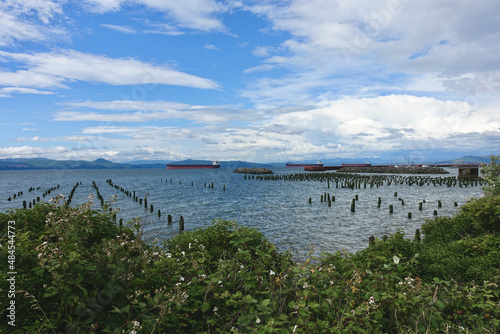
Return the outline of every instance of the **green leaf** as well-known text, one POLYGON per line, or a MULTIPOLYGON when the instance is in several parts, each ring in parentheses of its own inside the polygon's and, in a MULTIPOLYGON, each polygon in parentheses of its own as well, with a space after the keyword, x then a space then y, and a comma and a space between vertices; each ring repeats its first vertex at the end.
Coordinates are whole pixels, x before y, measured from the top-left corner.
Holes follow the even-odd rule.
POLYGON ((262 307, 267 307, 270 303, 270 299, 264 299, 264 300, 260 302, 262 303, 260 303, 262 307))
POLYGON ((208 311, 208 310, 210 307, 210 302, 206 301, 205 301, 200 308, 201 311, 204 312, 208 311))

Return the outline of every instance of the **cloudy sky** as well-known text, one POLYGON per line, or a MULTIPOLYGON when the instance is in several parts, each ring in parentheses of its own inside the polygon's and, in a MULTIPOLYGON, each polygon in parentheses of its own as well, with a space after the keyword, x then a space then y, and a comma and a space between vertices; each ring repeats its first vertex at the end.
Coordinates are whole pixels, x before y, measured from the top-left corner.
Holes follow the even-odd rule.
POLYGON ((55 159, 108 159, 112 161, 206 159, 277 162, 340 158, 412 159, 426 161, 470 155, 500 154, 500 2, 488 0, 424 0, 418 1, 312 0, 5 0, 0 3, 0 158, 43 157, 55 159))

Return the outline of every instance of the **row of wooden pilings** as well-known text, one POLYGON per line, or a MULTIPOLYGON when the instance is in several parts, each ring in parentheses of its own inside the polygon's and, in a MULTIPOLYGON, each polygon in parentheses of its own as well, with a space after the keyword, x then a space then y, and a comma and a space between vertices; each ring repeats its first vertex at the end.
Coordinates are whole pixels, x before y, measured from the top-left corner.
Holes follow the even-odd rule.
MULTIPOLYGON (((38 195, 35 200, 34 198, 33 200, 28 202, 25 199, 23 202, 23 208, 25 209, 34 207, 36 204, 36 203, 41 201, 41 199, 38 195)), ((42 196, 44 197, 60 187, 59 183, 57 186, 58 187, 53 187, 45 191, 42 196)), ((33 188, 35 187, 30 187, 29 189, 29 193, 30 192, 41 189, 41 187, 33 188)), ((23 196, 23 192, 21 191, 19 192, 17 197, 23 196)), ((9 197, 8 201, 11 201, 11 198, 9 197)), ((14 197, 15 198, 16 198, 15 194, 14 197)))
POLYGON ((364 175, 348 173, 329 172, 323 173, 299 173, 291 174, 253 175, 247 179, 252 179, 278 181, 280 180, 289 181, 312 181, 327 182, 327 187, 330 188, 330 183, 335 183, 335 188, 343 188, 358 189, 370 187, 370 188, 393 184, 397 185, 402 184, 410 186, 414 185, 421 186, 427 185, 452 187, 455 186, 463 187, 474 186, 482 186, 487 184, 487 181, 481 178, 471 179, 460 179, 454 176, 446 177, 417 176, 397 175, 364 175))
MULTIPOLYGON (((148 207, 148 199, 147 201, 148 194, 145 195, 144 199, 136 196, 136 191, 129 191, 120 186, 113 183, 112 178, 105 181, 111 186, 120 191, 128 197, 142 206, 142 204, 147 211, 148 207)), ((179 219, 179 230, 184 232, 185 224, 182 214, 179 219)), ((167 214, 167 224, 172 226, 173 220, 171 214, 167 214)), ((150 204, 149 209, 152 214, 154 212, 154 208, 153 204, 150 204)), ((159 219, 161 216, 161 211, 162 210, 158 209, 157 214, 159 219)), ((120 226, 122 227, 123 221, 121 217, 119 221, 120 226)))
MULTIPOLYGON (((7 198, 7 201, 12 201, 12 199, 15 199, 20 197, 25 193, 22 191, 20 191, 7 198)), ((36 191, 34 190, 38 190, 42 187, 33 188, 35 187, 30 187, 28 191, 29 192, 36 191)))
MULTIPOLYGON (((204 188, 210 188, 214 189, 214 183, 213 181, 211 182, 205 182, 204 184, 204 188)), ((169 179, 165 179, 165 182, 168 183, 173 183, 173 179, 171 178, 169 179)), ((225 192, 226 188, 226 184, 223 184, 223 189, 225 192)), ((191 181, 191 186, 194 187, 194 181, 191 181)), ((180 186, 182 183, 182 182, 180 179, 179 182, 180 186)), ((161 178, 161 182, 163 182, 163 178, 161 178)))
POLYGON ((70 205, 74 194, 78 186, 82 184, 82 182, 77 182, 72 189, 70 193, 66 202, 65 201, 65 206, 69 206, 70 205))

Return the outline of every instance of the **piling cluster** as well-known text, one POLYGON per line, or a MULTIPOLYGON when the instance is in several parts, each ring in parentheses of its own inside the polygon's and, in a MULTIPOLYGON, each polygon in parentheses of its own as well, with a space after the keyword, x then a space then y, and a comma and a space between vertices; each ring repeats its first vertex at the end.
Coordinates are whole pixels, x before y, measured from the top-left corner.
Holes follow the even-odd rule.
POLYGON ((244 179, 252 179, 276 181, 309 181, 326 182, 329 189, 331 183, 335 183, 335 188, 344 188, 357 189, 370 187, 370 188, 393 184, 398 185, 437 186, 441 186, 445 185, 449 187, 457 186, 461 187, 476 186, 480 186, 485 185, 487 181, 481 178, 473 179, 460 179, 454 176, 442 177, 437 177, 413 175, 364 175, 349 173, 332 172, 312 173, 307 173, 284 174, 262 175, 257 176, 253 175, 247 177, 245 175, 244 179))

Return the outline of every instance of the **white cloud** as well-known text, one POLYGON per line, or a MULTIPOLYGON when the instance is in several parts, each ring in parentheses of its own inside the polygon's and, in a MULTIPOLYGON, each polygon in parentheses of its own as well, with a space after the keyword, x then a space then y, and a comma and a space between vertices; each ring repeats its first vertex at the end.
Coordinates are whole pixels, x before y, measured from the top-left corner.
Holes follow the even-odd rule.
POLYGON ((220 49, 216 46, 212 44, 205 44, 204 47, 205 49, 210 50, 216 50, 216 51, 220 49))
POLYGON ((123 33, 130 34, 135 34, 136 32, 137 31, 133 28, 128 26, 123 26, 108 24, 102 24, 100 25, 104 27, 113 30, 123 33))
POLYGON ((302 130, 306 136, 310 134, 316 138, 329 137, 332 143, 341 144, 345 149, 357 151, 356 146, 362 147, 362 151, 387 151, 402 148, 403 144, 407 147, 418 145, 426 141, 434 141, 439 144, 443 142, 443 149, 450 147, 457 149, 462 145, 458 141, 450 142, 448 138, 459 136, 465 138, 474 134, 485 136, 492 133, 499 133, 500 125, 500 117, 483 110, 475 110, 469 104, 458 101, 441 101, 433 98, 419 97, 403 95, 392 95, 373 98, 354 99, 350 98, 326 102, 323 106, 313 110, 293 112, 275 116, 269 124, 285 127, 291 125, 302 130))
POLYGON ((104 13, 114 11, 116 11, 120 9, 125 0, 84 0, 83 3, 86 3, 88 9, 91 11, 98 13, 104 13))
POLYGON ((219 31, 225 30, 224 26, 216 15, 226 10, 224 5, 214 0, 185 0, 181 1, 175 0, 136 0, 136 2, 143 4, 149 7, 165 13, 176 22, 181 27, 206 31, 218 30, 219 31))
POLYGON ((0 46, 12 45, 16 41, 33 41, 37 42, 44 41, 55 36, 60 37, 66 35, 65 31, 56 24, 49 24, 55 16, 63 15, 61 1, 42 1, 30 0, 24 1, 8 0, 0 2, 0 46))
MULTIPOLYGON (((264 5, 248 5, 246 9, 269 20, 271 30, 289 33, 291 37, 278 46, 262 46, 255 49, 254 56, 265 57, 262 65, 248 69, 245 73, 278 68, 273 60, 276 55, 282 55, 279 68, 289 70, 282 85, 276 75, 269 79, 263 78, 249 86, 249 91, 244 94, 257 103, 271 91, 291 96, 296 95, 298 86, 307 87, 302 93, 316 95, 318 91, 330 90, 334 96, 376 93, 390 90, 394 91, 394 77, 404 93, 420 93, 424 91, 432 94, 455 93, 460 94, 464 92, 461 78, 465 73, 477 77, 493 72, 494 86, 500 85, 500 73, 497 56, 500 52, 500 44, 496 42, 500 39, 500 23, 492 13, 500 12, 500 3, 488 1, 474 2, 462 0, 451 3, 426 0, 415 2, 399 0, 365 2, 360 0, 348 1, 294 0, 286 2, 271 2, 264 5), (348 85, 342 84, 337 78, 346 80, 348 85), (384 84, 391 80, 390 86, 384 84)), ((277 99, 274 104, 279 106, 285 99, 277 99)))
POLYGON ((74 81, 84 81, 94 83, 104 83, 112 85, 131 85, 158 84, 175 85, 206 89, 218 89, 219 85, 210 80, 171 69, 164 66, 158 66, 129 58, 111 58, 104 56, 78 52, 73 50, 62 50, 57 52, 29 54, 25 53, 12 53, 0 51, 0 57, 23 63, 30 69, 13 72, 2 70, 0 78, 0 85, 46 88, 64 87, 66 83, 74 81))
POLYGON ((103 110, 119 111, 119 113, 104 113, 77 111, 59 111, 54 114, 54 121, 89 121, 112 122, 145 122, 174 119, 184 119, 198 123, 213 124, 226 124, 234 121, 249 122, 261 120, 262 117, 257 110, 248 110, 232 108, 227 106, 208 106, 190 105, 165 101, 138 101, 124 100, 122 101, 94 102, 93 101, 81 102, 69 102, 62 104, 70 107, 79 108, 89 108, 103 110))
POLYGON ((37 89, 18 87, 5 87, 0 89, 0 96, 9 97, 10 97, 12 93, 19 94, 33 94, 46 95, 50 95, 54 93, 50 91, 37 90, 37 89))

